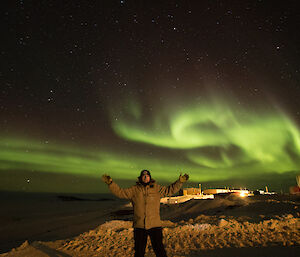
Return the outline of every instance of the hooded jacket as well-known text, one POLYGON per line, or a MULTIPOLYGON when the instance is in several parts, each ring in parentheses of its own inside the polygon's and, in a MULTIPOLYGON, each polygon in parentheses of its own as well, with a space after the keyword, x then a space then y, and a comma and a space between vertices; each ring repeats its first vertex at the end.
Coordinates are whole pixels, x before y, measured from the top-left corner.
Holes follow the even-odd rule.
POLYGON ((182 183, 178 180, 169 186, 168 187, 159 185, 152 179, 148 185, 143 185, 139 182, 135 185, 129 188, 123 189, 118 186, 114 181, 109 186, 110 191, 115 195, 120 198, 127 199, 131 201, 133 206, 134 213, 133 222, 133 227, 138 228, 149 229, 155 227, 161 227, 160 210, 160 198, 167 196, 171 196, 180 190, 182 183))

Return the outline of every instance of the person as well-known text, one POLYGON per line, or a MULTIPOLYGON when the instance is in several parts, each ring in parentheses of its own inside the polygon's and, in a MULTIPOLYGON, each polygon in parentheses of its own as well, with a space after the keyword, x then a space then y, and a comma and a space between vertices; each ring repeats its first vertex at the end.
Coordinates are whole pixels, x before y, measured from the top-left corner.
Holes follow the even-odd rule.
POLYGON ((105 174, 102 176, 102 180, 108 185, 111 192, 119 198, 127 199, 132 202, 134 213, 133 221, 134 233, 134 241, 135 257, 140 257, 144 256, 148 236, 150 237, 151 243, 156 256, 161 257, 167 257, 166 252, 162 240, 162 226, 160 216, 160 197, 170 196, 178 192, 182 186, 189 178, 188 174, 180 175, 178 180, 167 187, 159 185, 151 177, 150 171, 146 170, 142 170, 135 185, 124 189, 119 187, 112 179, 109 175, 105 174))

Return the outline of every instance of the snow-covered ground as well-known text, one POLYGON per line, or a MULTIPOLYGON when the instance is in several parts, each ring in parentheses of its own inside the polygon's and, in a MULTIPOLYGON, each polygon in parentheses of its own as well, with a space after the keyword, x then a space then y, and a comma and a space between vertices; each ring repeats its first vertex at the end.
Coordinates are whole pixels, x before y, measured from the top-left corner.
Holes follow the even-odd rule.
MULTIPOLYGON (((161 205, 161 215, 164 221, 164 242, 168 256, 228 256, 233 257, 244 256, 298 256, 300 251, 300 199, 296 196, 259 196, 250 198, 241 198, 233 197, 210 200, 193 200, 177 205, 161 205)), ((1 225, 1 245, 7 244, 14 238, 24 241, 0 255, 17 257, 59 256, 133 256, 133 231, 131 219, 132 215, 131 207, 123 201, 75 201, 68 201, 56 198, 51 203, 43 201, 45 206, 40 207, 40 212, 36 213, 39 209, 38 204, 32 209, 36 212, 20 215, 20 222, 8 220, 4 230, 1 225), (47 204, 52 208, 51 216, 47 215, 47 204), (52 207, 61 205, 60 209, 53 210, 52 207), (22 237, 19 233, 23 229, 27 230, 22 232, 22 237), (50 230, 47 237, 46 230, 50 230), (5 241, 5 236, 10 239, 5 241), (36 233, 30 233, 31 229, 36 233)), ((149 239, 146 251, 146 256, 154 256, 149 239)))

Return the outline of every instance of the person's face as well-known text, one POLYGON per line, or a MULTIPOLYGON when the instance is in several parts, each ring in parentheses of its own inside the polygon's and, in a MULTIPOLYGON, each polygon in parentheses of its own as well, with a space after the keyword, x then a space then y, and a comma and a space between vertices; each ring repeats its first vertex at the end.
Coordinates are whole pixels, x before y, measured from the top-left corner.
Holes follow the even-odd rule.
POLYGON ((146 173, 145 172, 142 176, 142 179, 143 183, 149 183, 150 181, 150 176, 146 173))

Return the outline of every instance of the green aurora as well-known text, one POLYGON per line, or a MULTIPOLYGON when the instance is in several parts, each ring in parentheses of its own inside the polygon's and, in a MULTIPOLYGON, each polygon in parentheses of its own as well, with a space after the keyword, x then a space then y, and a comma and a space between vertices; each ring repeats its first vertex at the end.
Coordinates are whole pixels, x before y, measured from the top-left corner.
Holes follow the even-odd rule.
MULTIPOLYGON (((249 173, 275 171, 281 173, 299 168, 300 138, 299 130, 295 123, 282 111, 269 106, 262 106, 251 109, 238 106, 234 106, 219 99, 212 102, 208 102, 200 105, 192 103, 183 107, 178 111, 174 108, 160 109, 152 120, 146 119, 138 104, 132 105, 138 109, 129 108, 127 114, 118 115, 116 111, 112 116, 112 122, 114 130, 119 136, 125 139, 163 148, 182 150, 182 154, 193 164, 198 166, 198 173, 209 174, 213 179, 217 173, 220 179, 228 178, 235 173, 245 172, 249 173), (169 113, 168 119, 165 119, 165 113, 169 113)), ((201 180, 201 175, 196 177, 201 180)))
POLYGON ((230 105, 223 101, 217 101, 198 104, 191 103, 179 109, 168 107, 157 111, 156 115, 148 116, 143 113, 142 106, 133 101, 128 105, 127 112, 119 112, 115 110, 111 112, 112 127, 115 132, 129 147, 125 154, 115 145, 111 151, 104 145, 99 148, 91 148, 87 146, 45 142, 37 139, 30 138, 26 139, 14 136, 0 138, 0 171, 22 171, 59 174, 66 174, 99 179, 103 173, 108 173, 114 178, 125 180, 134 180, 141 169, 150 169, 157 180, 170 182, 177 178, 179 172, 189 172, 192 182, 199 183, 222 180, 228 180, 238 177, 248 178, 267 173, 276 173, 281 174, 299 169, 300 137, 299 130, 294 122, 283 111, 273 108, 259 108, 253 109, 230 105), (149 151, 133 151, 137 145, 141 149, 154 149, 150 155, 149 151), (164 152, 169 153, 166 158, 164 152))

